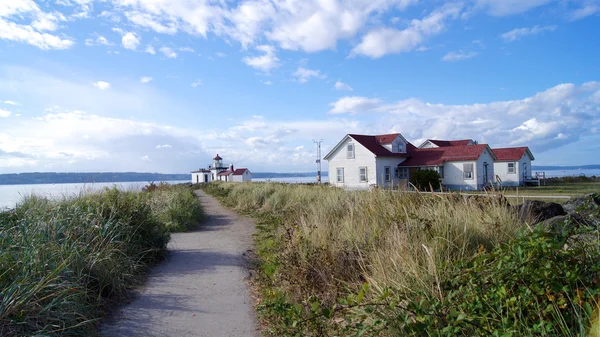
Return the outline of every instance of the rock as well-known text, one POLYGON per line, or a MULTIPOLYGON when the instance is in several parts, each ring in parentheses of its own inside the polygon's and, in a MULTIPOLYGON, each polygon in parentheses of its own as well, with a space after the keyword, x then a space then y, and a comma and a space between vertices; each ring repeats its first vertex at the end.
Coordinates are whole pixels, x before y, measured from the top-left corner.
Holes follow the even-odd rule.
POLYGON ((544 221, 552 218, 558 216, 567 214, 561 205, 556 203, 550 202, 545 202, 534 200, 526 200, 523 204, 512 207, 517 213, 521 221, 526 222, 532 224, 544 221))
POLYGON ((564 228, 565 226, 565 221, 567 217, 566 215, 559 215, 554 217, 553 217, 544 221, 543 220, 542 226, 544 229, 549 230, 555 232, 564 228))
POLYGON ((570 214, 576 215, 584 222, 588 224, 593 224, 600 227, 600 194, 596 193, 592 193, 582 196, 574 197, 568 200, 564 205, 564 210, 570 214))

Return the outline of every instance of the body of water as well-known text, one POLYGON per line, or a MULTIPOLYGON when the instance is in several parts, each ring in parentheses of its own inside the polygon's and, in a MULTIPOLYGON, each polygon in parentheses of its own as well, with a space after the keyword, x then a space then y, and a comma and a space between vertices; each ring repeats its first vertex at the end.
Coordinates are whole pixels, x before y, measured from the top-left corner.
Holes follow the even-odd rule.
MULTIPOLYGON (((42 184, 20 185, 0 185, 0 209, 7 208, 12 208, 25 196, 33 194, 53 198, 69 197, 84 192, 98 190, 108 187, 115 187, 126 190, 140 191, 148 182, 119 182, 117 183, 82 183, 60 184, 42 184)), ((589 176, 600 176, 600 169, 592 169, 588 170, 533 170, 533 172, 545 172, 546 177, 578 176, 582 175, 589 176)), ((254 179, 252 181, 263 182, 303 183, 311 183, 316 182, 316 177, 309 177, 262 178, 254 179)), ((179 181, 168 181, 167 183, 175 184, 188 182, 188 180, 183 180, 179 181)), ((328 177, 322 177, 322 183, 328 183, 328 177)))

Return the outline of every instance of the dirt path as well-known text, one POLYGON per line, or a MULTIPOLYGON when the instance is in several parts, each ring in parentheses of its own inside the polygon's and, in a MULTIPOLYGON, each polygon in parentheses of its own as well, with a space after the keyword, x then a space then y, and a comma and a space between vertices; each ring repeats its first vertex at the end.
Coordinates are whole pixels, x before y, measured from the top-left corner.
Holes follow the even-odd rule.
POLYGON ((170 254, 167 260, 155 268, 149 277, 146 285, 131 303, 123 308, 111 321, 104 324, 101 329, 101 336, 258 336, 253 309, 248 287, 245 282, 249 276, 243 255, 252 245, 252 235, 255 225, 250 219, 240 216, 220 205, 217 200, 201 191, 196 191, 207 215, 207 219, 200 229, 194 232, 173 234, 169 246, 170 254))

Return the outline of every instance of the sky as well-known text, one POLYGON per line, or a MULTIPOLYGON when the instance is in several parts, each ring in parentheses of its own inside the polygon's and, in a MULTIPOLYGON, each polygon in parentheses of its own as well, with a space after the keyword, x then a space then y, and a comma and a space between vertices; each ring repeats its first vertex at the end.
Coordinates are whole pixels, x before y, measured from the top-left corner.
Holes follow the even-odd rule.
POLYGON ((209 165, 217 152, 228 163, 257 172, 293 172, 316 171, 316 142, 321 139, 323 156, 348 133, 378 134, 399 132, 417 146, 426 139, 473 139, 494 147, 529 146, 536 159, 534 165, 600 165, 600 0, 473 0, 453 1, 429 0, 76 0, 0 0, 0 173, 41 172, 102 172, 123 171, 184 173, 209 165))

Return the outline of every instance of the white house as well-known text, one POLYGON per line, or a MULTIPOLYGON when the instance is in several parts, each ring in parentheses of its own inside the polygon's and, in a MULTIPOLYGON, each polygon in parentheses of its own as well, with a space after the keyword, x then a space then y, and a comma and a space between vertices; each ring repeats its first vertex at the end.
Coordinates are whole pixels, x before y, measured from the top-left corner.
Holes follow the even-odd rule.
POLYGON ((498 159, 494 162, 494 169, 497 182, 501 184, 501 186, 521 186, 525 184, 525 182, 532 179, 531 168, 531 161, 535 159, 528 147, 516 147, 512 148, 494 148, 492 150, 498 159))
POLYGON ((207 183, 211 181, 212 181, 212 175, 210 170, 202 169, 197 170, 199 171, 193 171, 191 172, 192 176, 192 183, 207 183))
POLYGON ((413 150, 410 157, 406 160, 399 164, 400 174, 411 176, 416 170, 427 169, 431 169, 435 170, 440 174, 441 184, 445 189, 456 190, 479 190, 494 182, 494 162, 496 158, 490 147, 486 144, 480 144, 458 141, 468 145, 452 145, 452 141, 443 141, 448 145, 421 148, 413 150))
POLYGON ((223 159, 217 154, 213 159, 213 164, 208 166, 208 169, 201 169, 191 172, 192 176, 192 183, 206 183, 217 180, 228 181, 236 181, 243 182, 252 180, 252 173, 246 168, 233 169, 233 163, 228 167, 223 167, 223 159))
POLYGON ((347 135, 323 158, 328 161, 329 183, 336 186, 359 189, 364 189, 376 185, 386 187, 399 186, 401 177, 395 174, 397 165, 410 156, 408 151, 414 147, 400 133, 374 136, 351 134, 347 135))
POLYGON ((487 144, 477 144, 472 140, 443 141, 439 140, 427 140, 419 149, 406 140, 400 133, 381 135, 364 135, 348 134, 323 158, 328 161, 330 184, 341 187, 362 189, 370 186, 391 187, 406 187, 412 175, 418 170, 431 169, 438 171, 444 188, 449 189, 475 190, 480 189, 494 181, 494 167, 495 155, 487 144))

